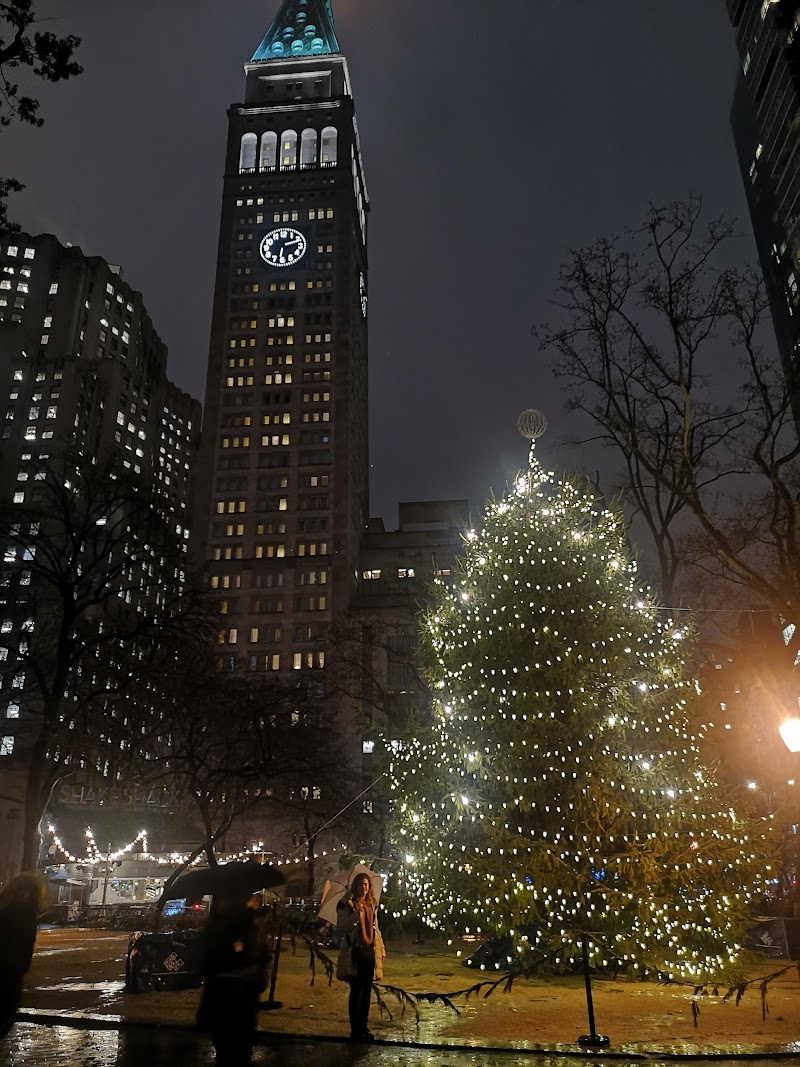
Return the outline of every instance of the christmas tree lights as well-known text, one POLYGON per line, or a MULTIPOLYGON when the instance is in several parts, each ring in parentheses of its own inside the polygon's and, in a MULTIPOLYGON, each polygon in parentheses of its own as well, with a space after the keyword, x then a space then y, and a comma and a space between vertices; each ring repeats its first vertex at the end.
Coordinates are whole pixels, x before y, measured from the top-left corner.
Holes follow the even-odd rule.
POLYGON ((504 497, 486 504, 482 528, 466 534, 463 560, 454 586, 439 580, 434 602, 422 621, 422 641, 435 697, 433 722, 391 748, 389 776, 403 866, 402 880, 414 907, 429 925, 452 932, 511 936, 513 959, 554 972, 573 970, 581 959, 580 935, 590 934, 590 962, 596 969, 672 976, 697 981, 732 974, 740 951, 739 932, 749 903, 767 879, 764 825, 748 825, 720 800, 714 776, 703 764, 687 720, 696 687, 687 668, 692 636, 687 626, 664 614, 637 576, 622 519, 577 484, 546 474, 531 449, 530 465, 504 497))

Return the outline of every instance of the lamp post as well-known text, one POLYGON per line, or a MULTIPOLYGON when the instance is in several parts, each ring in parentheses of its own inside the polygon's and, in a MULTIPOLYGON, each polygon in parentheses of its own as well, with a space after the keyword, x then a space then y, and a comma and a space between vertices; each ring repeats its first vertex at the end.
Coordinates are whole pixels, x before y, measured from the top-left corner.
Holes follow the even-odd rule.
POLYGON ((788 750, 793 753, 800 753, 800 718, 789 718, 779 728, 780 735, 788 750))

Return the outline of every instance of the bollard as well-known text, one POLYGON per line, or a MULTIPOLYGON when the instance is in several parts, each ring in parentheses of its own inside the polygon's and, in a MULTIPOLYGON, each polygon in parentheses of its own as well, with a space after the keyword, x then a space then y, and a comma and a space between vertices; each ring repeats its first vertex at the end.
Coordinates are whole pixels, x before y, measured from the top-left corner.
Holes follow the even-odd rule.
POLYGON ((282 924, 279 924, 275 941, 268 1000, 259 1002, 259 1010, 271 1010, 281 1008, 283 1004, 274 999, 281 948, 282 932, 282 924))
POLYGON ((610 1037, 596 1033, 588 951, 588 941, 586 935, 582 935, 582 954, 585 986, 590 1033, 578 1036, 578 1043, 584 1046, 603 1047, 610 1045, 610 1037))

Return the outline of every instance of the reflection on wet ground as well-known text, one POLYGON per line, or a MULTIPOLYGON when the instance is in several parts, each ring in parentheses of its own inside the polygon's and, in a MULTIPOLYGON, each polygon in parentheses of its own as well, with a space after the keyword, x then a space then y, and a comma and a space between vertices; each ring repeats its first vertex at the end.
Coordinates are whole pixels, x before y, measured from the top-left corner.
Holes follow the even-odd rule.
POLYGON ((58 955, 71 952, 84 952, 85 950, 84 946, 80 945, 74 945, 48 949, 39 949, 37 946, 36 953, 38 957, 58 955))
POLYGON ((101 1001, 117 997, 120 993, 121 984, 119 980, 109 981, 87 982, 74 979, 69 979, 59 983, 37 985, 35 988, 40 991, 50 991, 99 992, 101 1001))
MULTIPOLYGON (((210 1041, 193 1033, 152 1028, 129 1028, 121 1032, 115 1030, 88 1030, 71 1027, 18 1023, 7 1038, 0 1039, 0 1062, 8 1067, 168 1067, 213 1067, 214 1053, 210 1041)), ((280 1041, 268 1046, 258 1045, 252 1063, 266 1067, 488 1067, 516 1067, 523 1064, 539 1067, 574 1067, 589 1058, 604 1064, 624 1063, 626 1059, 653 1067, 674 1067, 676 1060, 640 1056, 633 1058, 619 1053, 589 1054, 584 1057, 492 1051, 483 1049, 468 1052, 407 1048, 400 1046, 357 1046, 334 1042, 280 1041)), ((797 1064, 797 1059, 753 1058, 747 1060, 749 1067, 764 1067, 768 1064, 797 1064)), ((741 1067, 742 1061, 728 1058, 714 1058, 714 1067, 741 1067)), ((700 1061, 687 1058, 680 1062, 696 1066, 700 1061)))

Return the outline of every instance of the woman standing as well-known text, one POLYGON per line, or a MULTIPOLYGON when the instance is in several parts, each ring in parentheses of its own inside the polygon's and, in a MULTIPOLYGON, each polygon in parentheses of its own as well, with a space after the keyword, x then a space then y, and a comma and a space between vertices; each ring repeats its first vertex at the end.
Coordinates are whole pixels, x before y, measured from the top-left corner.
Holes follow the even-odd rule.
POLYGON ((356 1042, 374 1042, 374 1037, 368 1029, 368 1017, 373 980, 375 976, 376 960, 377 904, 368 875, 359 872, 354 879, 349 892, 342 899, 337 906, 337 926, 344 936, 337 963, 337 978, 348 982, 350 986, 348 1004, 350 1024, 350 1040, 356 1042))
POLYGON ((20 1004, 24 977, 30 967, 38 925, 38 917, 46 910, 47 902, 45 889, 41 880, 32 872, 24 872, 12 880, 0 893, 0 1036, 7 1033, 13 1024, 20 1004))

